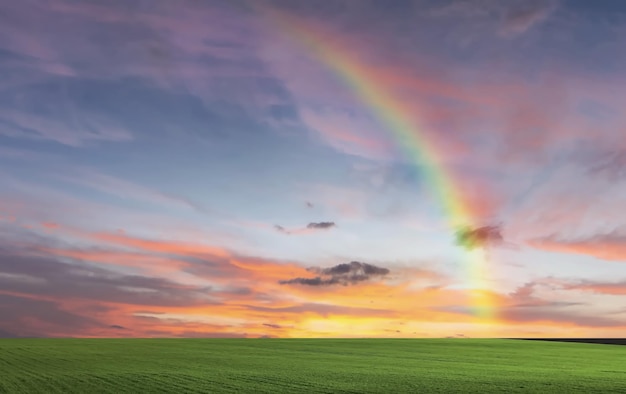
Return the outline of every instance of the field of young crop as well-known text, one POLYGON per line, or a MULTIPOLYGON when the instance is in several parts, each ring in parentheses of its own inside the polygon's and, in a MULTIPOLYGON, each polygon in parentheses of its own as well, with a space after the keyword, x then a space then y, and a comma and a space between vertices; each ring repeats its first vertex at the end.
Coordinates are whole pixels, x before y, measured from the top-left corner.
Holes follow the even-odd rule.
POLYGON ((574 343, 479 339, 156 339, 0 339, 0 393, 111 393, 174 392, 178 393, 227 392, 275 393, 282 392, 331 393, 394 393, 505 392, 626 393, 626 346, 574 343))

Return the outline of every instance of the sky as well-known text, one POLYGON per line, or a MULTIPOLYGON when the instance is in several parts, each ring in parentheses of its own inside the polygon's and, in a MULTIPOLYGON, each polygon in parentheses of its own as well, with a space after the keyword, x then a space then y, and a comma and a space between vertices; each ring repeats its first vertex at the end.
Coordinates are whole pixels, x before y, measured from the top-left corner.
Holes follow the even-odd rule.
POLYGON ((626 3, 621 1, 543 0, 337 0, 325 2, 273 0, 125 1, 22 0, 0 4, 0 337, 623 337, 626 327, 626 118, 626 3))

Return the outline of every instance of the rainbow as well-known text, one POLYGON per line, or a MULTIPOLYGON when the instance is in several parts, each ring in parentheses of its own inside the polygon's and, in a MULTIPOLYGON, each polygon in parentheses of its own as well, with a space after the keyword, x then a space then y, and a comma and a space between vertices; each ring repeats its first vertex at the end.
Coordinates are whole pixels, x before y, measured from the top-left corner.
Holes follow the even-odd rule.
MULTIPOLYGON (((414 119, 415 110, 393 95, 381 79, 373 70, 363 65, 347 46, 340 44, 337 39, 306 22, 277 10, 255 7, 256 11, 267 17, 274 27, 278 27, 301 45, 308 49, 313 57, 328 68, 373 114, 392 136, 398 146, 417 168, 430 186, 435 197, 439 201, 451 227, 455 229, 472 224, 474 220, 470 206, 464 200, 462 195, 455 186, 453 175, 440 163, 437 147, 414 119)), ((487 274, 487 257, 482 247, 471 251, 466 251, 464 260, 467 264, 470 304, 473 314, 486 323, 493 323, 496 317, 496 300, 487 289, 486 282, 487 274)))

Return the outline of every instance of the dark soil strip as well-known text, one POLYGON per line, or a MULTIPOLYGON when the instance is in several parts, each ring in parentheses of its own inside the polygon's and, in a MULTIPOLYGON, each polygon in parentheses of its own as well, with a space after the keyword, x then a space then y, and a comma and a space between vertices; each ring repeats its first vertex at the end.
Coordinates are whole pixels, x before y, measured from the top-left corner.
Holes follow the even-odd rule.
POLYGON ((544 341, 567 342, 587 343, 596 344, 622 345, 626 345, 626 338, 511 338, 509 339, 525 340, 544 341))

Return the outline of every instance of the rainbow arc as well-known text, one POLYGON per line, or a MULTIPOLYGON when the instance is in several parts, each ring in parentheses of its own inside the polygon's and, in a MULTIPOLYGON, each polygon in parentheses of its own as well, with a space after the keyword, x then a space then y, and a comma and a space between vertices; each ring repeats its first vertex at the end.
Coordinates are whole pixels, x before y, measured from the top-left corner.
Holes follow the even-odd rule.
MULTIPOLYGON (((271 21, 272 25, 287 33, 295 41, 307 50, 311 57, 329 69, 381 123, 397 145, 425 179, 435 197, 439 202, 448 222, 452 229, 475 225, 475 219, 471 211, 471 207, 464 199, 456 185, 453 174, 438 160, 443 154, 429 136, 414 118, 414 110, 394 94, 375 71, 361 62, 351 49, 317 27, 292 15, 273 9, 260 9, 254 7, 271 21)), ((488 259, 482 247, 464 252, 464 259, 467 269, 470 301, 473 314, 486 323, 495 323, 497 300, 486 284, 488 259)))

